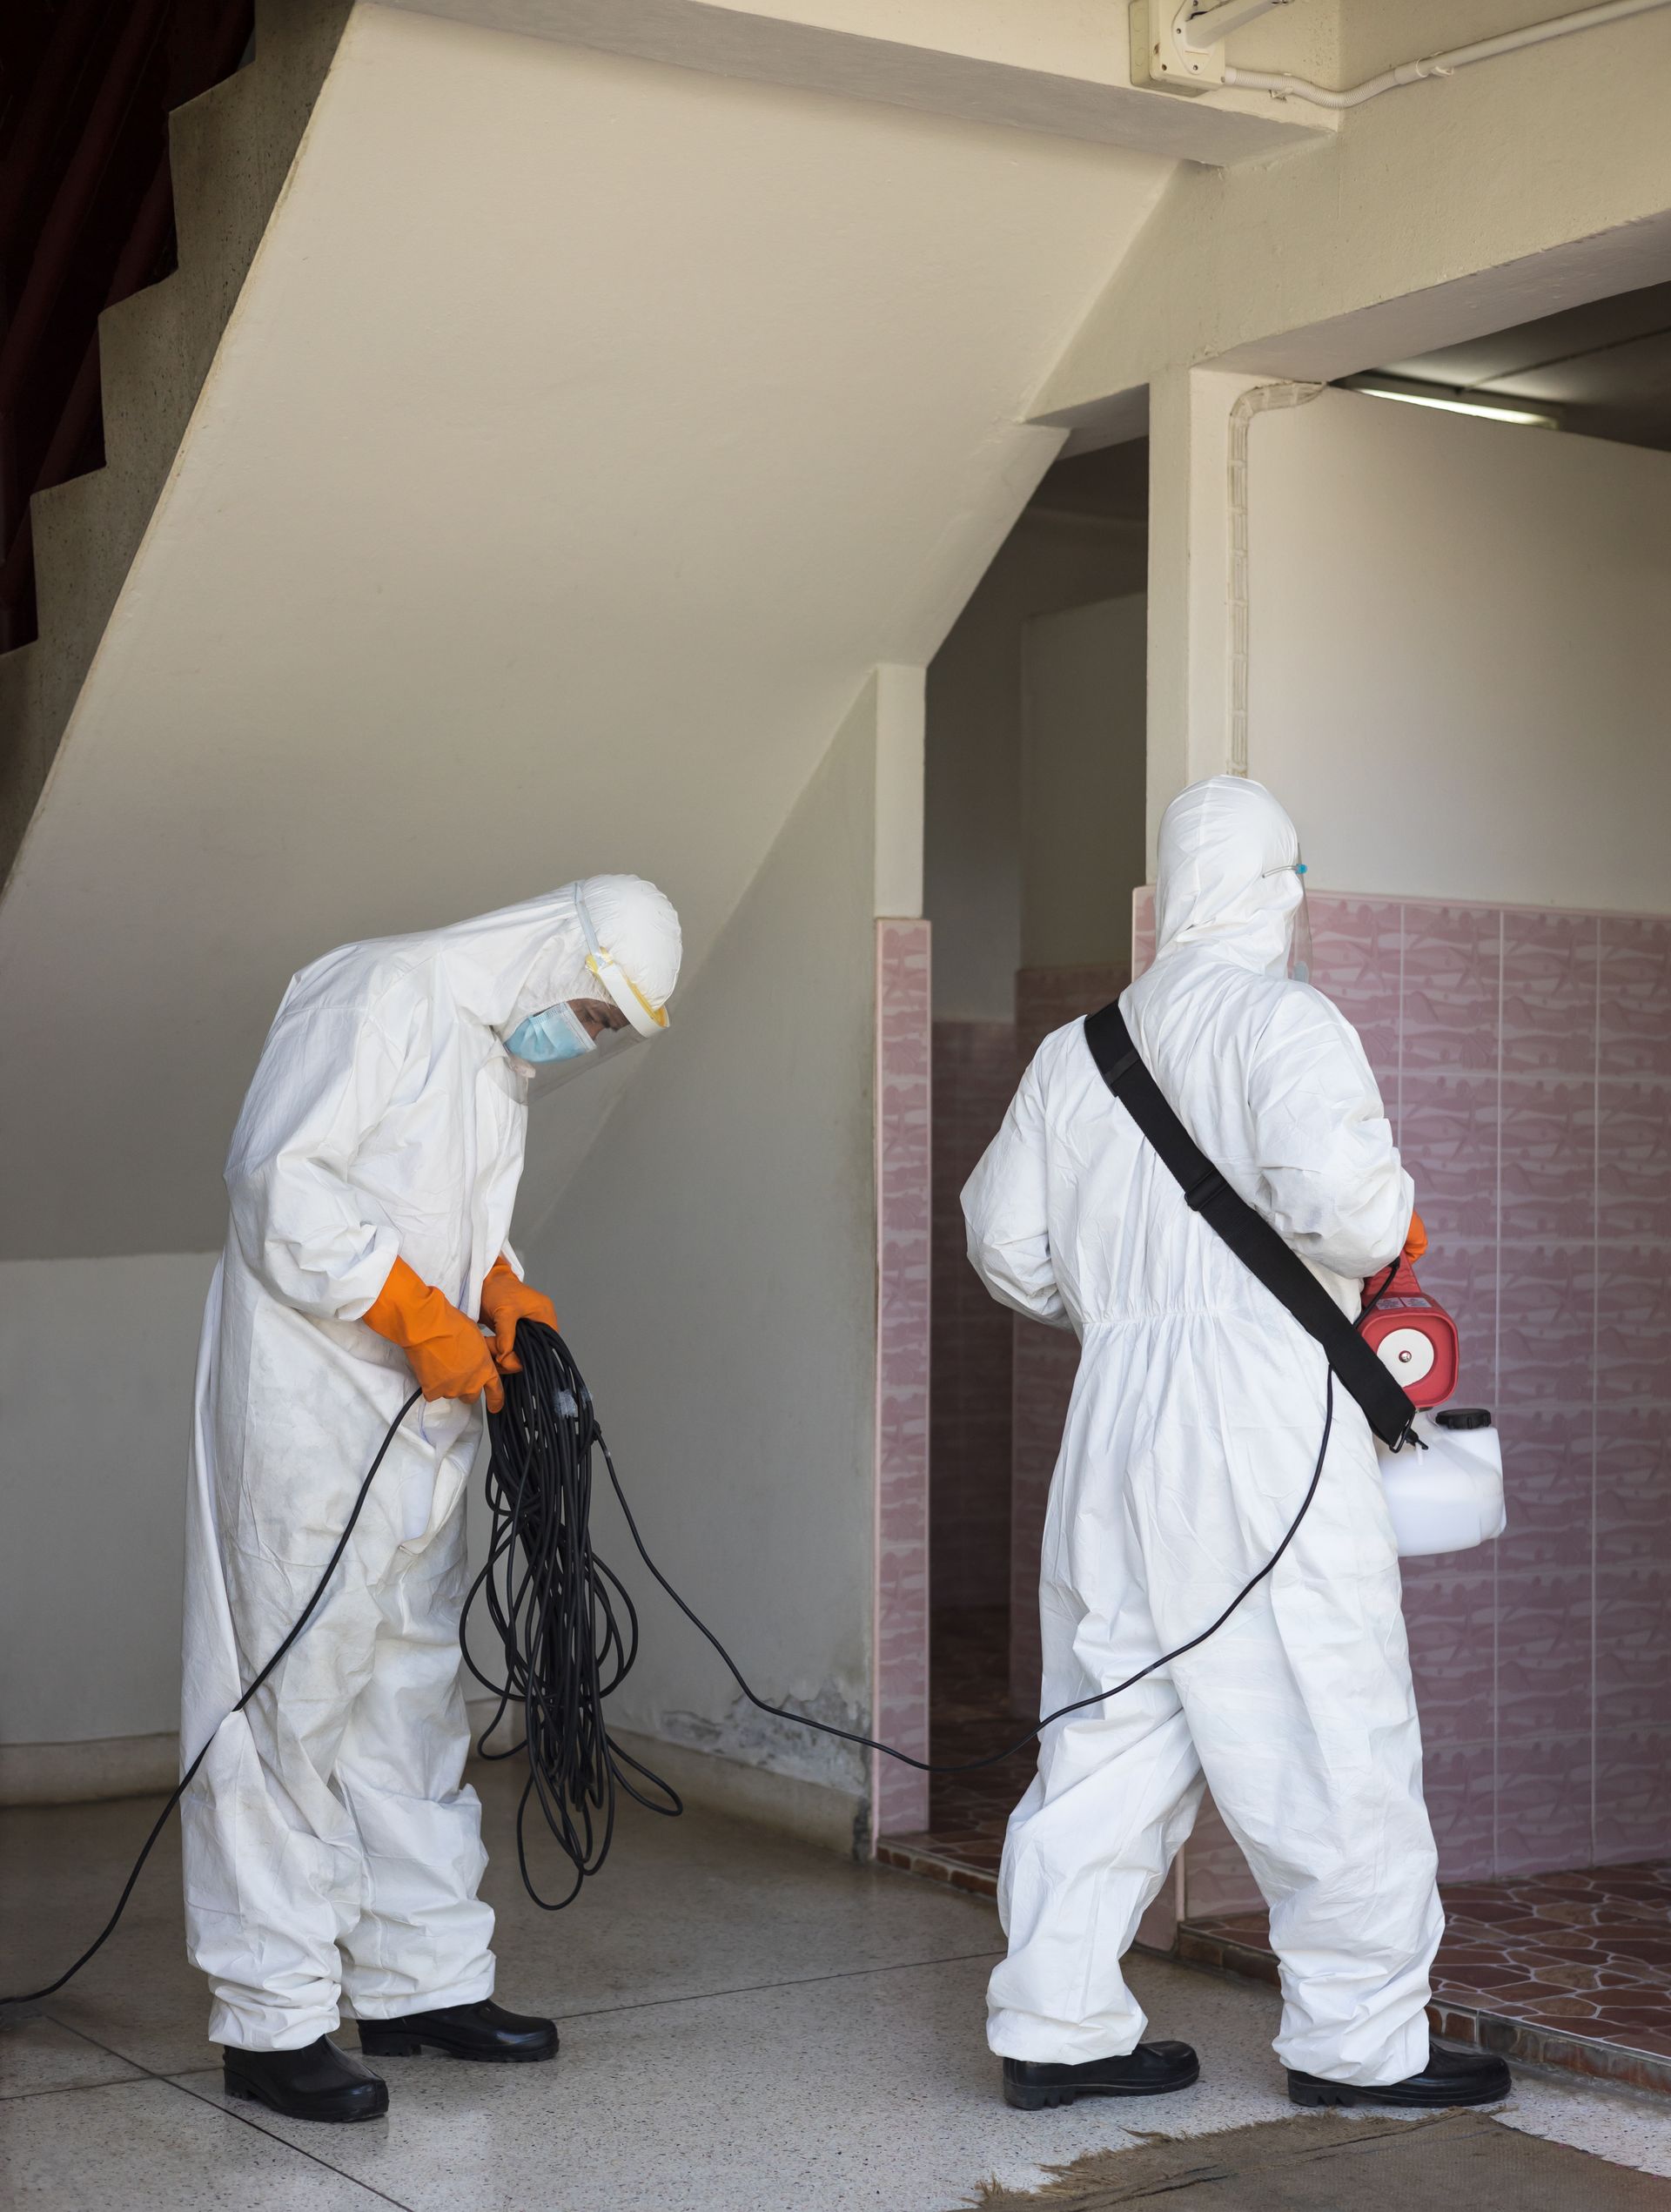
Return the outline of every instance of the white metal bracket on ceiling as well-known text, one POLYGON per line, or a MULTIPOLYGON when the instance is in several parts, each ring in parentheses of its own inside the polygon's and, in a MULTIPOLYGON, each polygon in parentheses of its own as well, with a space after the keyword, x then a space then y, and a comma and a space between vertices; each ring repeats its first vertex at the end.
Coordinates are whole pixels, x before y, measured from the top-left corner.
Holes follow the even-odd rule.
POLYGON ((1133 84, 1191 96, 1221 88, 1225 83, 1225 41, 1232 34, 1278 6, 1289 4, 1287 0, 1131 0, 1131 17, 1133 84))
POLYGON ((1476 63, 1494 59, 1584 31, 1598 30, 1671 7, 1671 0, 1607 0, 1463 45, 1398 64, 1355 86, 1338 90, 1294 77, 1229 65, 1224 42, 1284 0, 1131 0, 1131 74, 1133 84, 1191 97, 1222 88, 1265 92, 1277 101, 1298 100, 1334 111, 1350 110, 1385 93, 1430 78, 1449 77, 1476 63))

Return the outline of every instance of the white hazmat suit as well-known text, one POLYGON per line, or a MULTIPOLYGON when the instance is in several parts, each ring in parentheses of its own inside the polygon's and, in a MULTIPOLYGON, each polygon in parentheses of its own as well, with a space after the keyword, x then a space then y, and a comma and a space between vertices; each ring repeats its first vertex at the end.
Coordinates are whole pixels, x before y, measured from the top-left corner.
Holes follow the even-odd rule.
MULTIPOLYGON (((1315 1500, 1277 1570, 1208 1642, 1128 1691, 1045 1731, 1037 1776, 1009 1822, 999 1897, 1010 1950, 990 1982, 990 2044, 1005 2057, 1068 2064, 1131 2051, 1146 2027, 1119 1962, 1195 1818, 1205 1781, 1267 1899, 1285 2001, 1276 2051, 1288 2067, 1351 2084, 1399 2081, 1426 2063, 1428 1971, 1441 1929, 1394 1543, 1367 1422, 1337 1383, 1332 1436, 1315 1500)), ((1045 1039, 963 1197, 972 1260, 993 1294, 1023 1314, 1077 1331, 1083 1348, 1050 1499, 1042 1555, 1043 1711, 1093 1695, 1200 1633, 1276 1550, 1306 1493, 1324 1429, 1325 1355, 1198 1216, 1101 1078, 1077 1021, 1045 1039)), ((1357 1035, 1325 998, 1285 972, 1300 886, 1295 829, 1262 786, 1223 776, 1190 788, 1166 811, 1159 839, 1156 961, 1120 1001, 1132 1040, 1202 1151, 1356 1314, 1362 1279, 1400 1253, 1414 1199, 1357 1035)))
POLYGON ((453 928, 339 949, 294 978, 274 1021, 238 1121, 226 1169, 232 1226, 206 1305, 197 1380, 188 1520, 182 1734, 186 1759, 213 1733, 213 1747, 183 1805, 188 1947, 212 1982, 211 2040, 252 2051, 301 2048, 338 2025, 339 1993, 366 2020, 480 2000, 493 1990, 492 1913, 475 1895, 484 1863, 476 1793, 460 1782, 468 1745, 457 1630, 466 1578, 463 1490, 483 1428, 480 1406, 448 1399, 413 1409, 379 1471, 351 1544, 304 1633, 244 1713, 230 1711, 306 1605, 385 1434, 414 1384, 405 1355, 363 1323, 399 1257, 470 1317, 507 1238, 523 1159, 530 1071, 501 1041, 522 1019, 561 1001, 602 996, 581 918, 654 1007, 671 993, 681 958, 677 917, 659 891, 630 877, 601 877, 453 928))

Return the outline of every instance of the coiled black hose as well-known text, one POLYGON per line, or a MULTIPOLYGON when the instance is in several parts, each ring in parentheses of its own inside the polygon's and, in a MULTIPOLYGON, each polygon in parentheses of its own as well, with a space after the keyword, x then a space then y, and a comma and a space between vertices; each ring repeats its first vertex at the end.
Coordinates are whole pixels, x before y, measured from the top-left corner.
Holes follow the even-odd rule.
POLYGON ((467 1670, 499 1698, 499 1707, 477 1743, 483 1758, 503 1760, 526 1751, 529 1773, 519 1803, 516 1826, 519 1866, 527 1893, 544 1910, 561 1909, 602 1865, 613 1837, 618 1794, 668 1817, 683 1810, 677 1792, 609 1738, 602 1703, 628 1675, 639 1649, 638 1617, 628 1592, 592 1548, 592 1452, 601 1449, 618 1495, 620 1489, 588 1390, 565 1340, 548 1327, 523 1320, 514 1339, 521 1371, 505 1375, 503 1411, 488 1415, 491 1455, 486 1483, 492 1525, 487 1559, 466 1597, 460 1631, 467 1670), (574 1873, 565 1895, 542 1896, 530 1869, 526 1823, 535 1803, 574 1873), (471 1645, 472 1612, 480 1598, 495 1635, 502 1673, 496 1680, 478 1664, 471 1645), (489 1740, 513 1707, 520 1718, 521 1738, 495 1749, 489 1740))

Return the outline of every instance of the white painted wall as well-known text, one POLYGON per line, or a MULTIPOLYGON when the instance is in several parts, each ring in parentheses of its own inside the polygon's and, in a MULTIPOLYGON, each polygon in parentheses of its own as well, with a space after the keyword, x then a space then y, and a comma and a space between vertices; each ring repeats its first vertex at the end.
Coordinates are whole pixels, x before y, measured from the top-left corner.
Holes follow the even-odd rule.
MULTIPOLYGON (((798 1701, 840 1725, 862 1725, 869 1706, 874 1446, 873 898, 877 746, 876 692, 867 686, 695 980, 674 998, 672 1020, 547 1226, 522 1247, 528 1274, 550 1290, 597 1401, 633 1505, 651 1550, 768 1699, 798 1701)), ((599 1548, 640 1600, 645 1641, 637 1669, 614 1704, 621 1725, 833 1785, 860 1805, 866 1783, 861 1754, 751 1713, 710 1651, 648 1582, 612 1506, 596 1513, 599 1548)))
MULTIPOLYGON (((909 897, 901 826, 921 811, 921 673, 889 667, 868 682, 700 977, 676 996, 674 1028, 655 1047, 559 1210, 537 1165, 526 1176, 515 1226, 529 1276, 552 1291, 592 1384, 651 1547, 775 1700, 808 1700, 821 1716, 862 1726, 868 1711, 874 1442, 873 913, 909 897)), ((0 1405, 4 1406, 5 1542, 0 1548, 0 1746, 70 1744, 159 1734, 176 1725, 187 1440, 198 1327, 215 1254, 0 1263, 0 1405)), ((615 1711, 619 1725, 823 1784, 860 1802, 863 1762, 797 1731, 741 1714, 718 1667, 650 1583, 607 1503, 598 1512, 601 1547, 643 1606, 646 1651, 615 1711)), ((31 1793, 56 1777, 70 1793, 97 1787, 101 1772, 33 1758, 19 1767, 31 1793)), ((540 1113, 587 1112, 586 1084, 559 1089, 540 1113)), ((112 1769, 119 1787, 152 1786, 163 1746, 143 1770, 112 1769)))
POLYGON ((1022 655, 1024 625, 1041 614, 1143 590, 1147 555, 1142 525, 1051 512, 1028 514, 1012 532, 929 667, 928 686, 924 910, 935 925, 934 989, 936 1019, 1008 1021, 1014 1017, 1014 976, 1022 958, 1023 854, 1021 831, 1022 655))
POLYGON ((1024 627, 1022 658, 1021 832, 1023 859, 1021 960, 1027 968, 1098 965, 1123 959, 1129 950, 1132 892, 1145 879, 1145 598, 1135 594, 1033 618, 1024 627))
POLYGON ((177 1726, 186 1462, 198 1332, 215 1255, 185 1254, 91 1261, 0 1263, 0 1408, 3 1408, 3 1541, 0 1543, 0 1744, 53 1744, 165 1731, 177 1726))
POLYGON ((1250 769, 1291 808, 1319 887, 1589 908, 1661 911, 1671 905, 1671 456, 1566 434, 1509 427, 1329 391, 1306 407, 1257 420, 1250 438, 1250 769))

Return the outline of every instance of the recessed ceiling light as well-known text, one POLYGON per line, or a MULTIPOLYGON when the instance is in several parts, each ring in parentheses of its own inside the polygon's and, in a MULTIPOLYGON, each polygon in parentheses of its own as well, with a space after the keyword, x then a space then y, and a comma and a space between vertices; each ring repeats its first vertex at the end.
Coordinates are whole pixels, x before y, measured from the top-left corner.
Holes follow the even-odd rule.
POLYGON ((1559 428, 1561 417, 1556 413, 1525 401, 1505 399, 1367 373, 1339 380, 1342 389, 1413 405, 1520 426, 1559 428))

